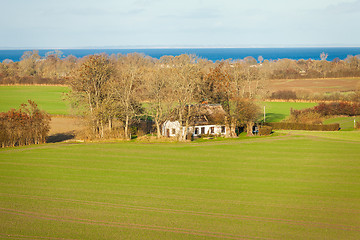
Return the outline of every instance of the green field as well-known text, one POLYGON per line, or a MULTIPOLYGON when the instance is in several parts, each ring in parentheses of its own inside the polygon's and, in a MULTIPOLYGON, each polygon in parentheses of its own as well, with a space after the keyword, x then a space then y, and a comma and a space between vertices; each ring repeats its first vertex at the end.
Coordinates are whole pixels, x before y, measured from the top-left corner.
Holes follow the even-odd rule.
POLYGON ((63 93, 69 92, 69 88, 64 86, 0 86, 0 112, 4 112, 8 111, 13 108, 18 109, 22 103, 26 103, 29 99, 34 101, 38 104, 39 108, 46 111, 51 114, 57 114, 64 115, 69 114, 69 104, 63 101, 64 95, 63 93))
POLYGON ((283 120, 290 115, 290 110, 291 108, 299 110, 302 109, 309 108, 313 107, 317 105, 317 103, 305 102, 262 102, 258 104, 260 105, 262 110, 265 105, 266 118, 266 122, 279 122, 283 120))
POLYGON ((347 131, 355 129, 354 128, 354 118, 356 122, 360 122, 360 117, 335 117, 333 118, 327 119, 322 123, 326 124, 339 123, 341 128, 341 130, 347 131))
POLYGON ((0 151, 0 238, 13 239, 359 239, 360 229, 360 131, 323 133, 311 132, 284 131, 273 137, 257 138, 245 138, 212 142, 142 144, 137 142, 73 144, 52 144, 4 149, 0 151))

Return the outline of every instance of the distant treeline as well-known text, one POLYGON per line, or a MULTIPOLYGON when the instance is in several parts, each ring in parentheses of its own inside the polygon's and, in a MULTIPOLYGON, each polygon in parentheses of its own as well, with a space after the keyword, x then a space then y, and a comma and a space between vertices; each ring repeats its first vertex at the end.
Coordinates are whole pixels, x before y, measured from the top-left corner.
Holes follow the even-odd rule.
POLYGON ((291 115, 298 116, 302 115, 302 114, 311 112, 320 114, 323 116, 345 115, 348 116, 359 116, 360 114, 360 103, 337 102, 336 102, 331 102, 333 103, 321 103, 315 107, 301 110, 297 110, 293 109, 291 111, 291 115))
POLYGON ((321 93, 313 93, 309 92, 301 91, 296 92, 291 90, 280 90, 273 92, 269 96, 270 99, 275 100, 292 100, 296 101, 296 100, 319 101, 339 101, 356 102, 360 102, 360 86, 354 86, 354 88, 356 87, 355 91, 351 92, 343 92, 321 93))
POLYGON ((19 146, 44 143, 50 128, 49 124, 50 120, 50 116, 44 112, 38 109, 37 104, 29 99, 28 104, 22 104, 19 110, 13 109, 7 112, 0 113, 0 145, 2 148, 7 147, 19 146))
MULTIPOLYGON (((29 51, 24 54, 19 62, 14 62, 11 60, 4 60, 0 65, 0 84, 66 84, 66 80, 72 70, 79 64, 83 62, 86 57, 82 58, 77 58, 71 55, 63 59, 63 53, 59 51, 48 52, 45 57, 41 57, 37 51, 29 51)), ((270 60, 263 60, 261 56, 257 60, 252 57, 247 57, 241 60, 223 60, 232 63, 238 63, 240 62, 252 67, 261 68, 266 74, 267 79, 290 79, 313 78, 330 78, 353 77, 360 77, 360 56, 349 56, 343 60, 336 58, 332 61, 326 61, 327 54, 323 53, 321 55, 322 60, 297 60, 283 59, 268 61, 270 60)), ((169 56, 165 56, 160 59, 151 58, 150 56, 140 55, 155 64, 161 62, 169 56)), ((204 65, 212 67, 216 66, 220 61, 214 62, 202 58, 202 63, 207 63, 204 65)), ((125 55, 118 54, 116 55, 111 55, 110 58, 118 58, 125 55)))

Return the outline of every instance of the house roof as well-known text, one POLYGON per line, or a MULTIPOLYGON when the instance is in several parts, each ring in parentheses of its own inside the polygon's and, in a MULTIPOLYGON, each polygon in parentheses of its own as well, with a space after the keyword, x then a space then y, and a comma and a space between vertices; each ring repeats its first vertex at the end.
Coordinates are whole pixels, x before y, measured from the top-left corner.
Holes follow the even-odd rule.
POLYGON ((195 105, 193 106, 194 108, 191 115, 190 122, 191 125, 212 125, 223 124, 225 119, 226 114, 224 110, 220 104, 198 104, 200 105, 195 105))

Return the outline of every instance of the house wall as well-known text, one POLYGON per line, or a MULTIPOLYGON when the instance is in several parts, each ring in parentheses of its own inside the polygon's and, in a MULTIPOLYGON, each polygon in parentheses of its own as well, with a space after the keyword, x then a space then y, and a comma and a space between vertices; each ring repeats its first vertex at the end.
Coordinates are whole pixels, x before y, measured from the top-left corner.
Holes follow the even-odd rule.
POLYGON ((167 121, 163 124, 162 129, 162 135, 164 136, 171 137, 175 137, 179 134, 180 130, 180 123, 177 121, 167 121))
POLYGON ((220 125, 199 125, 194 127, 193 131, 192 131, 194 136, 199 136, 203 134, 212 135, 225 135, 226 132, 225 127, 226 126, 220 125), (222 133, 222 126, 224 131, 222 133), (212 133, 211 128, 213 128, 213 132, 212 133))
POLYGON ((164 136, 171 137, 175 137, 179 135, 180 131, 182 130, 183 134, 187 134, 184 132, 190 133, 190 132, 195 136, 199 136, 203 134, 212 135, 225 135, 226 131, 224 125, 205 125, 193 126, 189 127, 186 132, 184 127, 182 127, 178 121, 167 121, 163 124, 162 131, 162 135, 164 136), (214 128, 214 132, 212 133, 210 128, 214 128))

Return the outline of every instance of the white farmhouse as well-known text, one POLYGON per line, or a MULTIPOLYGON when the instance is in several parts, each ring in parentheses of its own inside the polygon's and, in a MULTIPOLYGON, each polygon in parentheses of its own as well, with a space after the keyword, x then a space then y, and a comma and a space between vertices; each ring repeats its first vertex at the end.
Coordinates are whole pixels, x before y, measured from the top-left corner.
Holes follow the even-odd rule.
POLYGON ((162 135, 168 137, 174 137, 179 136, 181 132, 183 136, 190 133, 194 137, 198 137, 204 135, 224 136, 226 133, 226 128, 223 123, 224 121, 225 113, 221 105, 217 104, 204 104, 196 107, 198 110, 197 114, 193 115, 187 130, 185 126, 178 121, 174 121, 168 120, 163 123, 162 128, 162 135))

